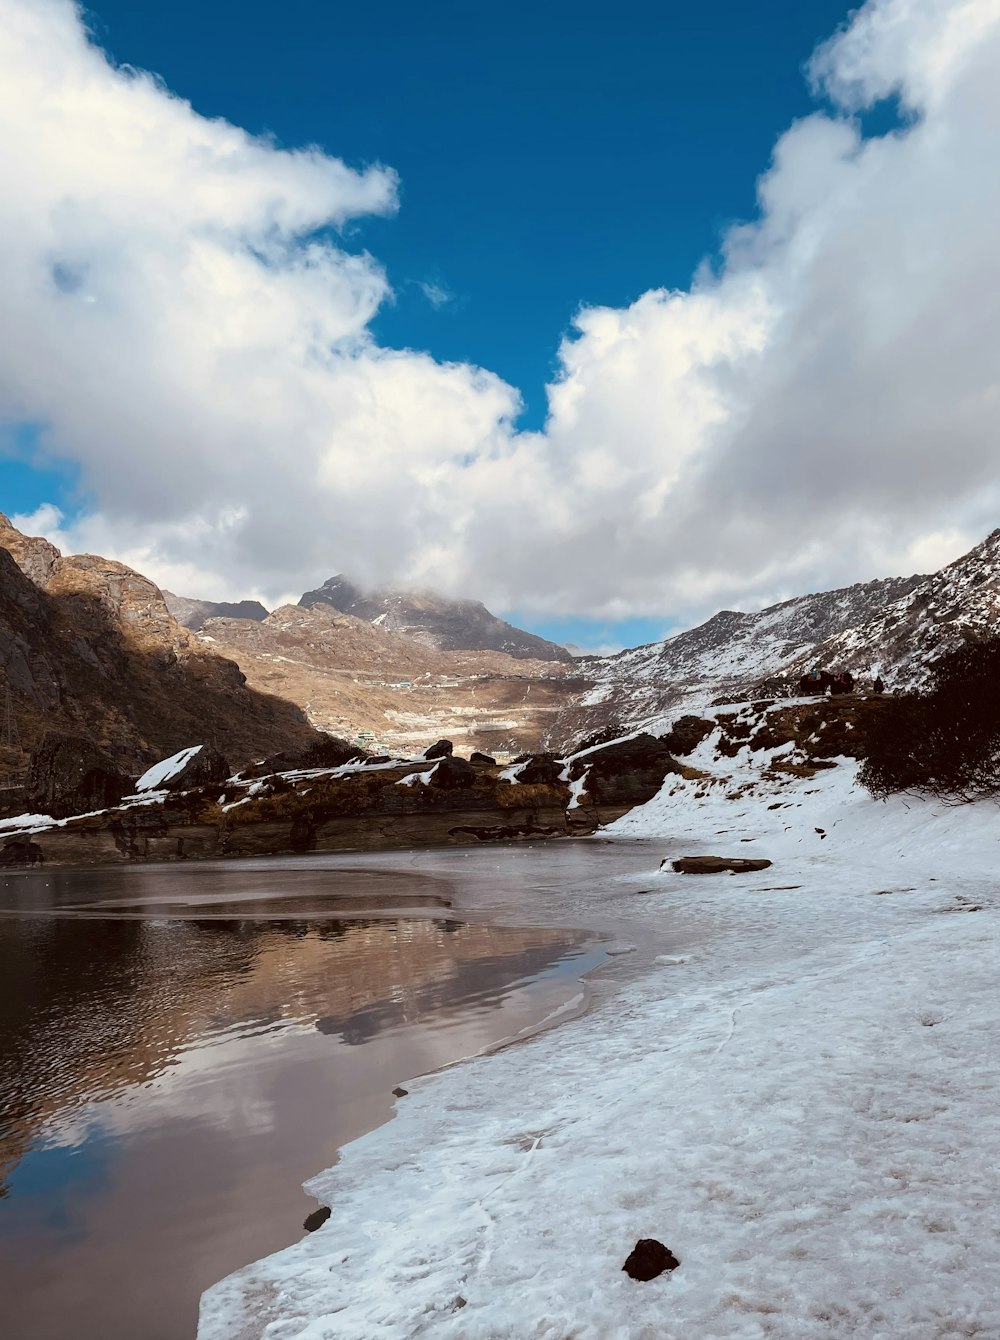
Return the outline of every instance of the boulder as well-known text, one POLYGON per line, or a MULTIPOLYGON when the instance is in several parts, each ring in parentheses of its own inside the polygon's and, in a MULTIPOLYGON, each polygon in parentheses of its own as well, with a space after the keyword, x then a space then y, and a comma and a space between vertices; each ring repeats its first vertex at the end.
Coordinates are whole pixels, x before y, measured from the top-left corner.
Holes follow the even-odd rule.
POLYGON ((24 797, 28 809, 60 818, 114 807, 131 788, 131 782, 104 751, 85 738, 51 734, 46 735, 32 756, 24 797))
MULTIPOLYGON (((671 860, 669 864, 675 872, 689 874, 744 873, 768 869, 772 864, 771 860, 760 858, 732 858, 716 856, 690 856, 671 860)), ((668 862, 664 861, 661 864, 661 870, 668 862)))
POLYGON ((648 1281, 667 1271, 671 1271, 679 1267, 680 1262, 664 1244, 654 1239, 639 1239, 622 1268, 631 1278, 641 1281, 648 1281))
POLYGON ((541 784, 552 785, 558 783, 565 767, 564 761, 545 755, 530 758, 526 763, 522 764, 516 776, 516 782, 525 785, 536 785, 541 784))
POLYGON ((662 737, 663 744, 672 754, 683 756, 691 753, 714 728, 713 721, 693 715, 684 715, 674 722, 667 734, 662 737))
POLYGON ((496 766, 496 759, 484 753, 475 750, 470 756, 470 762, 473 766, 486 767, 496 766))
POLYGON ((284 751, 274 754, 244 770, 243 776, 248 778, 265 777, 277 772, 318 769, 336 767, 355 759, 366 759, 366 751, 339 737, 330 735, 314 742, 302 750, 284 751))
POLYGON ((186 790, 224 782, 230 776, 231 770, 227 761, 213 745, 204 745, 175 773, 163 784, 168 791, 186 790))
POLYGON ((477 773, 470 763, 463 759, 446 755, 439 760, 427 784, 433 788, 452 790, 471 786, 477 778, 477 773))
POLYGON ((424 751, 423 757, 428 760, 433 760, 445 758, 451 756, 453 752, 453 743, 446 739, 441 739, 424 751))
POLYGON ((595 805, 625 808, 644 803, 656 795, 668 773, 682 774, 684 770, 677 762, 663 739, 645 732, 634 737, 617 741, 574 759, 570 766, 570 778, 575 781, 587 773, 586 792, 588 800, 595 805))
POLYGON ((331 1216, 331 1208, 322 1205, 321 1207, 309 1214, 303 1222, 303 1228, 308 1232, 314 1232, 324 1224, 331 1216))
POLYGON ((6 840, 0 850, 0 867, 8 867, 31 866, 42 863, 43 859, 42 848, 36 843, 25 837, 17 837, 6 840))

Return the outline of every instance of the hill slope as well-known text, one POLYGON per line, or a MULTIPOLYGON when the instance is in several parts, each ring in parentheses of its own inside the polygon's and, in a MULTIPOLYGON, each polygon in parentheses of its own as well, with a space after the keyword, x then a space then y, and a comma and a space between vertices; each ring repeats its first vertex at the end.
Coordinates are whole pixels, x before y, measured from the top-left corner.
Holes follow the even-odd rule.
POLYGON ((191 743, 213 742, 235 766, 275 750, 301 748, 316 738, 302 711, 287 701, 249 689, 238 666, 200 643, 172 617, 157 586, 123 564, 92 555, 64 557, 47 540, 23 536, 0 514, 0 691, 8 689, 20 747, 3 750, 0 772, 22 772, 27 755, 47 729, 81 735, 108 749, 125 771, 134 771, 191 743))

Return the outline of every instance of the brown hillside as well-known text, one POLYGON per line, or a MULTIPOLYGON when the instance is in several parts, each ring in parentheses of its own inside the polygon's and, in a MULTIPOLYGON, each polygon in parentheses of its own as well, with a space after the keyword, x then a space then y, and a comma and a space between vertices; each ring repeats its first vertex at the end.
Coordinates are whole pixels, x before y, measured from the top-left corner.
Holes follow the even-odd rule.
POLYGON ((538 749, 556 713, 586 684, 577 677, 573 663, 524 659, 497 651, 444 651, 319 603, 311 607, 282 606, 264 620, 212 619, 205 623, 199 640, 238 662, 252 687, 285 697, 302 705, 314 726, 352 739, 369 732, 372 746, 391 752, 412 753, 442 735, 453 740, 459 754, 479 750, 496 756, 538 749))
POLYGON ((239 667, 200 643, 169 614, 159 587, 124 565, 92 555, 64 557, 46 540, 23 536, 0 513, 0 707, 9 689, 12 720, 18 740, 13 747, 0 740, 0 772, 21 774, 28 754, 47 729, 82 735, 105 747, 126 771, 136 772, 152 761, 193 743, 213 742, 235 766, 276 750, 300 748, 316 738, 302 711, 290 703, 247 687, 239 667))

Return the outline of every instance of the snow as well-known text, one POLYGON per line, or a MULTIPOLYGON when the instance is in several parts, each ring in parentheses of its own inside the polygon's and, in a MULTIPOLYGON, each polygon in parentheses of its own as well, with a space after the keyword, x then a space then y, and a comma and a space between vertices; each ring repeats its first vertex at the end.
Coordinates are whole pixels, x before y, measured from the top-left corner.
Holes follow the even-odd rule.
POLYGON ((398 780, 395 784, 401 786, 411 787, 417 784, 430 785, 431 779, 438 766, 436 761, 431 768, 425 771, 413 772, 398 780))
POLYGON ((53 826, 57 821, 50 816, 44 815, 24 814, 19 816, 0 819, 0 831, 37 831, 42 828, 53 826))
POLYGON ((202 749, 203 745, 195 745, 180 751, 169 757, 155 764, 140 777, 135 788, 137 793, 161 788, 164 783, 177 776, 188 762, 202 749))
MULTIPOLYGON (((683 914, 700 938, 690 953, 665 955, 590 1012, 527 1042, 414 1083, 394 1121, 346 1147, 338 1164, 306 1185, 334 1214, 319 1232, 212 1287, 204 1296, 198 1340, 667 1340, 934 1340, 1000 1336, 1000 1114, 996 1102, 999 809, 989 804, 949 807, 912 797, 878 804, 856 786, 849 759, 829 772, 762 785, 759 765, 743 750, 724 780, 669 779, 658 796, 601 836, 649 844, 649 868, 638 886, 666 918, 683 914), (769 856, 773 867, 753 876, 680 876, 660 857, 699 852, 769 856), (643 1285, 620 1269, 638 1237, 659 1237, 682 1261, 679 1270, 643 1285)), ((630 874, 606 892, 609 900, 634 896, 638 877, 630 874)))

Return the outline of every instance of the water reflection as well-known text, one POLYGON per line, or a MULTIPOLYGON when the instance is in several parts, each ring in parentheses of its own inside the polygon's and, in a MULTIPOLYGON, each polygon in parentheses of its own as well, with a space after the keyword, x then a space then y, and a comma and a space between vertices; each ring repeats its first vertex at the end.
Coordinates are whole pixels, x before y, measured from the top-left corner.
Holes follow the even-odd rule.
POLYGON ((298 1184, 334 1159, 337 1147, 389 1116, 393 1085, 518 1031, 572 994, 577 976, 598 958, 573 931, 498 928, 436 917, 316 915, 370 894, 396 906, 407 895, 429 910, 447 900, 440 882, 370 880, 331 903, 326 884, 298 868, 283 887, 273 871, 243 870, 244 898, 238 898, 236 870, 216 880, 184 870, 42 876, 6 881, 0 908, 0 1268, 6 1332, 26 1340, 174 1340, 193 1334, 199 1292, 228 1271, 293 1239, 310 1204, 298 1184))

